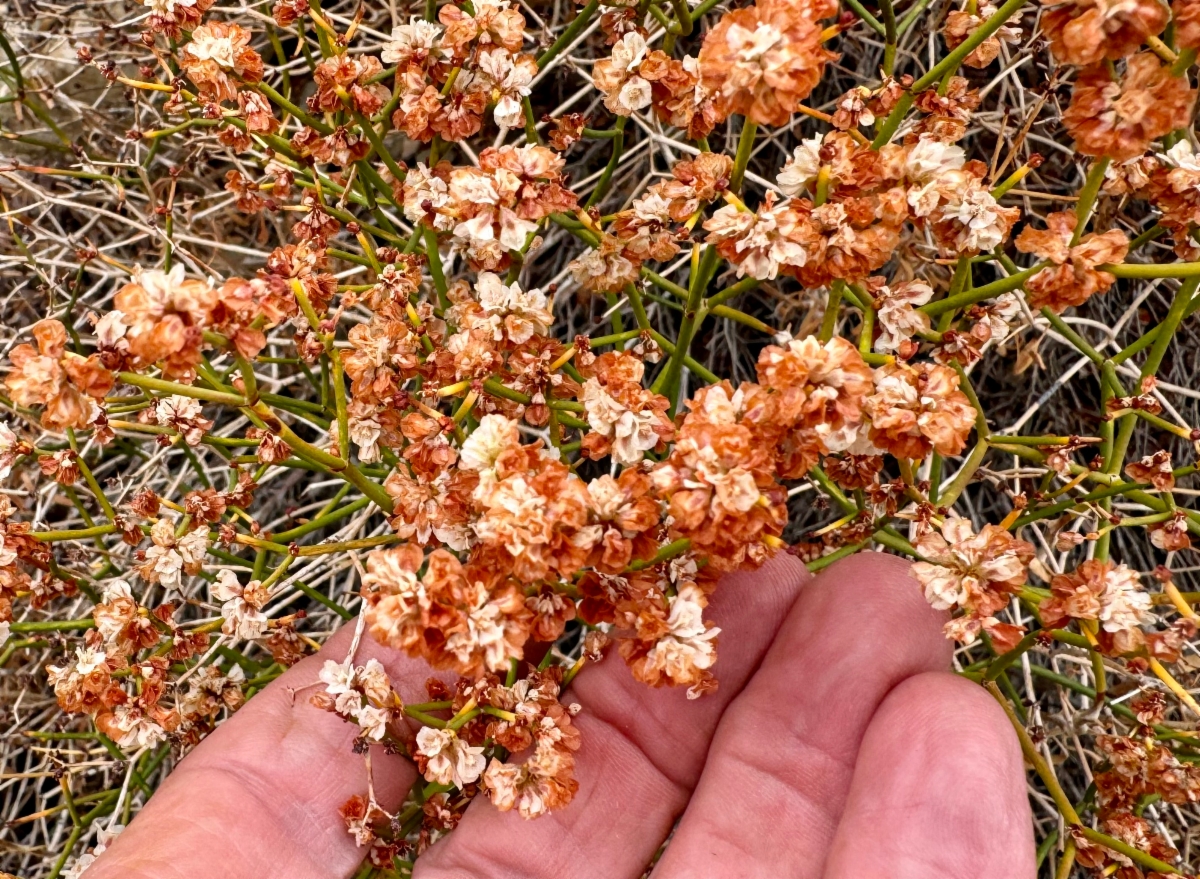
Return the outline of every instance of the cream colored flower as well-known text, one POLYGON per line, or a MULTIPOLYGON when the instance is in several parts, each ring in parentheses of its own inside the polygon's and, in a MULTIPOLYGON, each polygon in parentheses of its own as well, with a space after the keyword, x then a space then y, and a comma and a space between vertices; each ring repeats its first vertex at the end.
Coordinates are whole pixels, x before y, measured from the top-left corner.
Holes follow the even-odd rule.
POLYGON ((264 636, 268 629, 268 617, 260 610, 267 597, 258 580, 252 580, 244 587, 229 568, 218 571, 216 581, 211 588, 213 598, 222 603, 223 632, 241 639, 254 639, 264 636))
POLYGON ((648 48, 643 36, 635 30, 627 33, 614 45, 611 57, 597 61, 593 69, 594 85, 606 95, 604 104, 609 111, 622 116, 627 116, 650 105, 652 98, 652 90, 650 82, 640 76, 639 69, 647 54, 648 48))
POLYGON ((465 469, 478 472, 482 475, 492 471, 499 456, 508 450, 518 445, 520 440, 518 426, 515 421, 499 414, 484 415, 477 427, 464 441, 460 451, 460 465, 465 469))
POLYGON ((482 747, 472 746, 458 737, 454 730, 423 727, 416 735, 417 753, 427 760, 424 776, 428 782, 459 787, 476 782, 482 773, 487 763, 482 747))
POLYGON ((1104 574, 1104 592, 1100 596, 1100 607, 1098 618, 1104 630, 1111 633, 1134 630, 1153 621, 1151 596, 1141 586, 1137 573, 1123 563, 1104 574))
POLYGON ((645 452, 655 448, 661 438, 655 428, 659 421, 659 413, 648 409, 634 411, 621 403, 608 393, 598 379, 590 378, 584 383, 581 401, 585 407, 588 423, 594 431, 612 441, 612 459, 622 466, 634 465, 643 460, 645 452))
POLYGON ((446 54, 439 45, 443 29, 440 24, 414 18, 407 24, 393 26, 390 39, 383 44, 381 54, 382 63, 390 65, 406 65, 414 59, 425 58, 440 59, 446 54))
POLYGON ((876 318, 880 333, 875 343, 876 350, 883 352, 894 352, 899 350, 902 343, 909 340, 916 333, 930 329, 930 318, 915 308, 930 302, 934 292, 930 286, 920 281, 911 281, 891 287, 883 286, 876 293, 877 307, 876 318))
POLYGON ((811 138, 802 140, 779 173, 777 179, 778 186, 783 193, 790 196, 797 196, 807 189, 807 184, 818 176, 821 167, 820 152, 823 142, 821 137, 818 135, 811 138))
POLYGON ((514 344, 522 344, 536 334, 545 335, 553 321, 553 316, 548 309, 548 299, 538 288, 523 291, 517 283, 507 284, 496 274, 489 272, 481 272, 476 281, 475 292, 491 327, 496 341, 507 339, 514 344))
MULTIPOLYGON (((716 662, 716 639, 720 632, 719 628, 706 624, 703 618, 705 599, 699 588, 686 582, 669 601, 667 631, 650 649, 645 660, 645 669, 679 684, 695 683, 701 679, 703 673, 716 662)), ((689 698, 696 698, 690 691, 689 698)))
POLYGON ((930 531, 917 541, 917 550, 930 561, 915 562, 911 569, 912 574, 924 587, 926 600, 936 609, 943 610, 970 604, 974 598, 983 595, 996 584, 1006 585, 1023 582, 1032 547, 1013 538, 1008 532, 993 525, 986 525, 977 535, 971 520, 962 518, 946 518, 941 527, 941 533, 930 531))

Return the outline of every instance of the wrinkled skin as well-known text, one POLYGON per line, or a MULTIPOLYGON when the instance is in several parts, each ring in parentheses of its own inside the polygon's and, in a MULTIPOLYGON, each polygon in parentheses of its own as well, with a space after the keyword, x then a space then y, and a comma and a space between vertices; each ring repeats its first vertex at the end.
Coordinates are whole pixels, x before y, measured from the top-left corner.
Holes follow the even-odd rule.
MULTIPOLYGON (((585 706, 575 721, 585 740, 578 757, 579 794, 567 809, 533 821, 497 811, 483 796, 472 803, 457 830, 418 859, 416 879, 591 879, 638 879, 679 818, 679 826, 651 879, 822 877, 826 879, 1032 879, 1036 872, 1021 753, 1004 713, 984 690, 949 673, 950 646, 940 631, 946 618, 928 607, 902 559, 866 553, 842 561, 813 578, 792 557, 778 557, 759 572, 727 575, 711 604, 712 617, 722 630, 717 693, 689 702, 680 690, 650 689, 634 681, 620 659, 612 656, 581 674, 564 700, 585 706)), ((338 805, 367 787, 362 758, 351 753, 352 727, 307 703, 324 658, 344 659, 352 634, 349 625, 322 650, 282 676, 186 758, 123 835, 87 871, 88 879, 205 879, 215 876, 302 879, 351 876, 362 856, 337 815, 338 805)), ((410 763, 377 750, 373 754, 376 794, 385 808, 394 809, 417 776, 410 763)), ((356 658, 379 657, 403 696, 418 701, 429 669, 364 639, 356 658)))

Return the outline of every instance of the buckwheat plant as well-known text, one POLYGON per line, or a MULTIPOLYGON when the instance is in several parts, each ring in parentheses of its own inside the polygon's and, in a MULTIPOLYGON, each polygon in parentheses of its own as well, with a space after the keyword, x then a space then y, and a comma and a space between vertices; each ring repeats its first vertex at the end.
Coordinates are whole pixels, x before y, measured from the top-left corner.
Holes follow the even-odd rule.
POLYGON ((1197 333, 1190 316, 1200 307, 1200 160, 1193 125, 1200 0, 898 0, 589 0, 372 0, 90 2, 70 6, 12 0, 0 29, 0 286, 4 310, 0 448, 0 688, 5 702, 2 865, 24 877, 80 877, 187 751, 344 622, 356 633, 345 657, 325 661, 318 685, 294 694, 352 724, 369 780, 335 815, 362 848, 362 876, 399 876, 478 799, 530 819, 571 808, 580 738, 570 684, 582 667, 613 651, 642 683, 703 698, 720 684, 722 636, 705 611, 723 576, 791 552, 815 571, 860 550, 911 557, 911 588, 945 613, 958 673, 990 691, 1006 710, 1028 761, 1042 875, 1134 878, 1192 874, 1200 777, 1196 567, 1197 333), (369 759, 380 749, 410 756, 426 780, 394 814, 374 798, 369 759), (422 695, 402 697, 380 662, 355 658, 363 638, 398 649, 438 670, 422 695))

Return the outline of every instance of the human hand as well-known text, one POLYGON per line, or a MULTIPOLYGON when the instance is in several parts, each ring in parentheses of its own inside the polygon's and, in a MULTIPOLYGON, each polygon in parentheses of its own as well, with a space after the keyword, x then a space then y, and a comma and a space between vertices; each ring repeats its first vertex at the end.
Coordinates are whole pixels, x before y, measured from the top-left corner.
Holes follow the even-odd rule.
MULTIPOLYGON (((1020 750, 1003 711, 984 690, 949 673, 950 644, 942 636, 943 616, 928 607, 902 559, 860 553, 811 578, 795 559, 783 555, 757 572, 728 575, 712 597, 711 617, 722 628, 717 692, 690 702, 681 690, 651 690, 634 680, 620 659, 610 657, 580 674, 562 700, 584 706, 575 721, 585 740, 576 760, 580 790, 568 808, 532 821, 498 811, 482 796, 472 803, 455 831, 419 858, 416 879, 638 879, 679 820, 670 845, 654 870, 653 879, 796 877, 919 879, 1024 879, 1035 876, 1031 823, 1020 750)), ((164 783, 135 821, 87 871, 85 879, 311 879, 350 876, 364 857, 340 821, 338 806, 367 787, 362 758, 350 750, 357 729, 309 704, 308 691, 326 658, 344 659, 354 628, 347 625, 318 653, 293 667, 205 740, 164 783)), ((355 659, 379 658, 402 696, 420 701, 429 667, 364 638, 355 659)), ((418 776, 411 762, 372 748, 374 794, 385 808, 395 808, 418 776)))

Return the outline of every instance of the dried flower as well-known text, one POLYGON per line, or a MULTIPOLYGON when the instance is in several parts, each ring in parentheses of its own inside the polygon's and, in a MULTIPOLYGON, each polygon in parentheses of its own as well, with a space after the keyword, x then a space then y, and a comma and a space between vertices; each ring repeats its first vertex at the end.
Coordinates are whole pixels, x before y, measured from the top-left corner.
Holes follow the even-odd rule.
POLYGON ((1116 61, 1133 54, 1144 44, 1147 38, 1161 33, 1169 19, 1169 10, 1161 0, 1054 0, 1042 0, 1044 6, 1049 7, 1041 16, 1041 25, 1051 43, 1055 56, 1063 63, 1083 66, 1096 64, 1104 60, 1116 61))
POLYGON ((1104 65, 1088 67, 1080 73, 1075 84, 1071 104, 1063 114, 1063 123, 1076 142, 1076 149, 1085 155, 1106 156, 1118 162, 1133 159, 1147 149, 1151 142, 1173 130, 1187 126, 1194 97, 1185 77, 1177 77, 1151 53, 1143 52, 1128 58, 1124 75, 1118 84, 1104 65))
POLYGON ((994 638, 999 631, 1006 641, 1011 636, 994 617, 1025 584, 1027 567, 1034 554, 1033 544, 1015 538, 1002 528, 989 524, 977 533, 969 519, 946 518, 939 531, 929 531, 918 540, 916 546, 921 555, 928 560, 914 563, 910 572, 924 587, 926 600, 937 610, 963 608, 967 617, 951 621, 946 627, 947 635, 968 644, 972 643, 980 630, 990 631, 994 638))
POLYGON ((236 24, 219 22, 211 22, 193 29, 191 41, 184 45, 179 54, 179 66, 196 86, 201 95, 210 100, 218 102, 237 100, 238 89, 235 79, 245 83, 259 82, 263 74, 263 61, 256 51, 249 46, 251 34, 236 24))
POLYGON ((879 367, 875 372, 875 393, 862 402, 870 422, 870 438, 877 446, 898 457, 922 458, 934 449, 941 455, 957 455, 963 450, 977 414, 964 393, 959 390, 959 376, 954 370, 946 366, 924 363, 914 364, 895 363, 879 367))
POLYGON ((836 59, 837 55, 824 48, 820 19, 836 15, 836 5, 823 0, 759 0, 755 5, 734 10, 726 14, 706 36, 699 55, 699 66, 704 87, 715 96, 718 112, 725 116, 738 113, 759 124, 777 126, 785 125, 802 100, 812 91, 823 75, 825 64, 836 59))
POLYGON ((476 782, 485 769, 487 762, 483 747, 473 746, 459 737, 454 730, 423 727, 416 735, 417 751, 415 757, 424 777, 432 783, 460 787, 476 782))
POLYGON ((1123 262, 1128 250, 1128 237, 1119 230, 1086 234, 1073 244, 1073 234, 1078 221, 1074 212, 1055 212, 1047 216, 1047 231, 1040 231, 1027 226, 1016 239, 1015 244, 1020 252, 1031 253, 1057 266, 1044 268, 1025 283, 1030 306, 1033 310, 1048 307, 1060 314, 1068 307, 1081 305, 1093 295, 1106 292, 1116 280, 1109 272, 1098 271, 1096 267, 1102 264, 1123 262))

